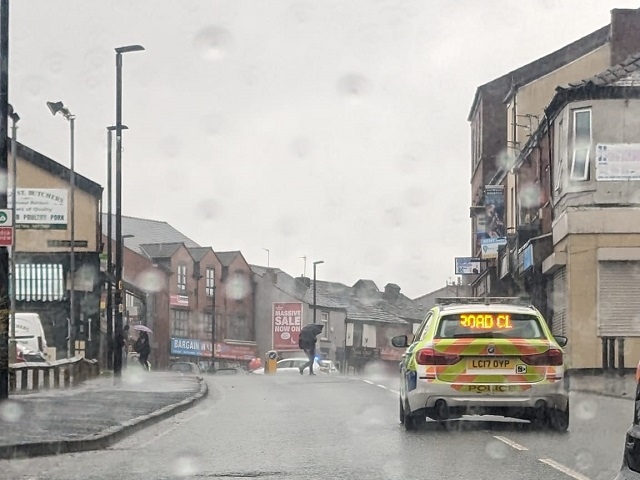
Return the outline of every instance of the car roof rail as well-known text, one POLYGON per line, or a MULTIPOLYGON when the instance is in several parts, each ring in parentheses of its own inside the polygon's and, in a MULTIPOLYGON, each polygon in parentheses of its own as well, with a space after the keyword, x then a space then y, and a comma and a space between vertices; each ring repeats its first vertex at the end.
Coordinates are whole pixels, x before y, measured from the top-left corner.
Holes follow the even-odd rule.
POLYGON ((529 297, 523 296, 519 297, 444 297, 436 298, 435 305, 445 306, 471 304, 482 304, 486 305, 497 304, 510 304, 514 305, 532 307, 532 303, 529 297))

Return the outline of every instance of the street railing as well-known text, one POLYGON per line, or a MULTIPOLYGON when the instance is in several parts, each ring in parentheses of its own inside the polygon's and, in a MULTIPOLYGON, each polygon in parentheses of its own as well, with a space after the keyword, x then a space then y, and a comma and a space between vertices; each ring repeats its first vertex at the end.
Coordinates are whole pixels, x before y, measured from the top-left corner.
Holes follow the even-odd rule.
POLYGON ((66 388, 77 385, 86 380, 97 377, 99 373, 98 360, 88 360, 84 358, 72 358, 47 363, 35 362, 30 362, 11 364, 10 368, 9 391, 14 392, 37 391, 43 389, 49 389, 66 388))

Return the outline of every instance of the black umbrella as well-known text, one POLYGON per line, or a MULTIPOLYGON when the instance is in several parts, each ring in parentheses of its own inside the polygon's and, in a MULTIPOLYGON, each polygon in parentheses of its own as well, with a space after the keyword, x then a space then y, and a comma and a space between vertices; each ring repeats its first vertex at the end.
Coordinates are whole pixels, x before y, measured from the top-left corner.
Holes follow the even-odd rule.
POLYGON ((309 324, 302 328, 300 334, 301 339, 308 342, 315 343, 316 337, 323 331, 324 324, 309 324))
POLYGON ((309 324, 307 325, 301 329, 301 333, 306 332, 307 334, 311 334, 315 337, 321 333, 324 327, 324 324, 309 324))

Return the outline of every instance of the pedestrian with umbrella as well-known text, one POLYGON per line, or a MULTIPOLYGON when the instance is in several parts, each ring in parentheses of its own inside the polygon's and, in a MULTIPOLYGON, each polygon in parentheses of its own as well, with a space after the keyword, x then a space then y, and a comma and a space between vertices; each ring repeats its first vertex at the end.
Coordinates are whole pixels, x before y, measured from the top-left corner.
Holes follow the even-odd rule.
POLYGON ((134 349, 139 355, 139 361, 145 370, 150 370, 150 366, 148 360, 151 350, 149 338, 149 333, 152 333, 152 330, 147 327, 143 325, 136 325, 131 328, 140 332, 139 336, 137 340, 134 345, 134 349))
POLYGON ((313 367, 315 359, 317 337, 323 330, 323 324, 309 324, 300 330, 298 345, 305 353, 309 359, 307 363, 299 368, 300 374, 303 375, 304 369, 309 367, 309 375, 316 375, 313 371, 313 367))

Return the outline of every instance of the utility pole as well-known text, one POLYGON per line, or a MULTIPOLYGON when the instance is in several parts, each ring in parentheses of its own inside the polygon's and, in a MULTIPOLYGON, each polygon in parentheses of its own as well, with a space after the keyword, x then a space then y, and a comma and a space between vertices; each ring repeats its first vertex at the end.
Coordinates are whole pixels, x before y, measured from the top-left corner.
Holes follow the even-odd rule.
POLYGON ((306 271, 307 257, 305 256, 303 256, 298 258, 303 259, 303 277, 306 277, 306 271))
POLYGON ((211 328, 212 354, 211 367, 213 371, 215 368, 215 353, 216 349, 215 347, 216 337, 215 333, 216 327, 216 317, 215 319, 216 311, 216 303, 215 296, 216 292, 215 277, 215 272, 214 275, 214 282, 212 294, 212 313, 211 328))
MULTIPOLYGON (((16 235, 14 234, 11 254, 11 293, 10 298, 11 310, 10 351, 10 363, 15 362, 17 358, 16 335, 15 331, 16 325, 16 274, 17 270, 16 263, 16 250, 17 246, 16 235)), ((12 170, 12 200, 11 217, 13 220, 14 233, 16 227, 17 195, 17 123, 20 119, 19 115, 14 111, 13 107, 9 103, 8 110, 9 116, 12 120, 11 131, 12 129, 11 144, 12 170)))
POLYGON ((313 289, 313 322, 315 325, 316 321, 316 310, 317 312, 316 304, 317 306, 316 299, 316 295, 317 291, 316 284, 316 269, 317 265, 322 264, 325 262, 323 261, 316 261, 314 262, 313 263, 313 274, 314 278, 313 289))
MULTIPOLYGON (((9 0, 0 0, 0 172, 8 173, 8 87, 9 23, 9 0)), ((8 335, 9 319, 9 297, 8 293, 9 275, 9 259, 7 247, 0 247, 0 401, 9 398, 9 339, 8 335)), ((7 209, 7 192, 4 188, 0 193, 0 209, 7 209)))
POLYGON ((123 253, 122 230, 122 108, 122 55, 131 52, 143 51, 144 47, 136 44, 116 48, 116 156, 116 175, 115 184, 116 196, 115 200, 116 204, 115 232, 116 240, 116 252, 115 279, 116 283, 115 296, 115 302, 116 310, 114 330, 115 339, 113 363, 114 378, 116 382, 120 381, 122 370, 122 359, 121 348, 123 340, 123 315, 124 309, 123 286, 123 253))

